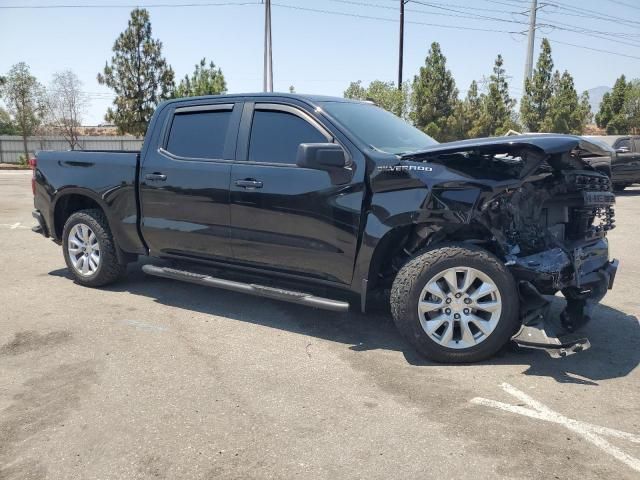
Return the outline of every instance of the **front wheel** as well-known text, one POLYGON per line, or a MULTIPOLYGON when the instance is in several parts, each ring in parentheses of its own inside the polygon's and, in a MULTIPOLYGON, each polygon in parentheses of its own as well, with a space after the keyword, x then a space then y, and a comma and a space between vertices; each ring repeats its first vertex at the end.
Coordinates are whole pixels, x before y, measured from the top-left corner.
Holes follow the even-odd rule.
POLYGON ((519 326, 518 311, 519 305, 518 294, 513 277, 503 264, 495 256, 480 248, 470 245, 451 245, 427 251, 410 260, 399 272, 392 286, 391 297, 392 314, 397 327, 406 339, 423 355, 436 361, 452 363, 480 361, 491 356, 507 343, 519 326))
POLYGON ((95 209, 90 209, 77 212, 71 215, 66 222, 63 229, 62 244, 64 257, 69 270, 77 283, 91 287, 100 287, 113 282, 122 276, 126 270, 126 264, 121 262, 118 257, 115 243, 106 218, 102 211, 95 209))

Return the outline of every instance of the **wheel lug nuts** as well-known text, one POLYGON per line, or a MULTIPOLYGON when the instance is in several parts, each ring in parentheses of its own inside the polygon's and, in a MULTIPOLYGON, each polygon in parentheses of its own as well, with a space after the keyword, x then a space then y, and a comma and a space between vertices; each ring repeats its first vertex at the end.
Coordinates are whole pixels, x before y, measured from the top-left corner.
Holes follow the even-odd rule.
POLYGON ((460 319, 460 314, 458 313, 457 312, 454 316, 455 319, 460 319))
POLYGON ((451 298, 447 298, 446 301, 447 304, 450 304, 452 302, 451 298))
POLYGON ((464 301, 465 304, 469 304, 471 303, 471 299, 469 298, 465 298, 464 301))
POLYGON ((456 298, 460 298, 461 296, 461 294, 460 293, 456 293, 455 296, 456 298))
POLYGON ((469 315, 470 311, 468 308, 465 308, 463 311, 463 312, 465 315, 469 315))
POLYGON ((450 308, 446 308, 445 310, 445 314, 448 315, 452 314, 451 313, 451 309, 450 308))

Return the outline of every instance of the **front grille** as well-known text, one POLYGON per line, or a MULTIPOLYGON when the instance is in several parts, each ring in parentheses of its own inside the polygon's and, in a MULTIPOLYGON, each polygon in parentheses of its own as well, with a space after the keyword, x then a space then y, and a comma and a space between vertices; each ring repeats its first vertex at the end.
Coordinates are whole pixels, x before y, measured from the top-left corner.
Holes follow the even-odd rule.
POLYGON ((610 178, 605 175, 595 172, 582 172, 578 173, 570 172, 565 172, 565 178, 568 185, 572 186, 574 191, 611 191, 611 183, 610 178))

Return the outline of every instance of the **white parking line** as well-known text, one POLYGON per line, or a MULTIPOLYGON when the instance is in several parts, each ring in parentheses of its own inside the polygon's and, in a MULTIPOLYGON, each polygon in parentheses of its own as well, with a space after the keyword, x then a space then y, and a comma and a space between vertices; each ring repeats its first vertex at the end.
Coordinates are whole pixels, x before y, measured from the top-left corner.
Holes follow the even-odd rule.
POLYGON ((13 224, 0 224, 0 227, 8 228, 12 230, 19 229, 27 229, 31 228, 31 227, 23 225, 22 226, 20 222, 17 222, 13 224))
POLYGON ((631 468, 640 472, 640 461, 608 442, 602 435, 626 440, 635 443, 640 443, 640 435, 634 434, 571 419, 553 411, 528 395, 507 383, 502 383, 500 388, 525 404, 530 408, 505 403, 480 397, 472 398, 470 402, 478 405, 482 405, 517 414, 562 425, 568 429, 579 434, 588 441, 631 468))
POLYGON ((30 175, 32 174, 31 170, 26 170, 6 171, 1 171, 0 169, 0 175, 30 175))

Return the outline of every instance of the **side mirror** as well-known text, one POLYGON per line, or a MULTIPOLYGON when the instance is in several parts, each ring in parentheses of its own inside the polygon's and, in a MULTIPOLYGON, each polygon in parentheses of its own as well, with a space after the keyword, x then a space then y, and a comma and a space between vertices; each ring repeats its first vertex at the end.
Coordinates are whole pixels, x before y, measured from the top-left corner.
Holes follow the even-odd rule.
POLYGON ((616 149, 617 154, 618 153, 628 153, 630 152, 630 148, 628 147, 620 147, 616 149))
POLYGON ((340 145, 332 143, 304 143, 299 145, 297 153, 296 162, 297 166, 305 168, 329 171, 329 170, 345 168, 347 165, 347 157, 344 150, 340 145))
POLYGON ((333 143, 303 143, 298 146, 296 161, 296 165, 300 167, 305 168, 325 171, 329 174, 332 184, 339 185, 347 183, 351 180, 353 173, 350 162, 345 151, 340 145, 333 143))

